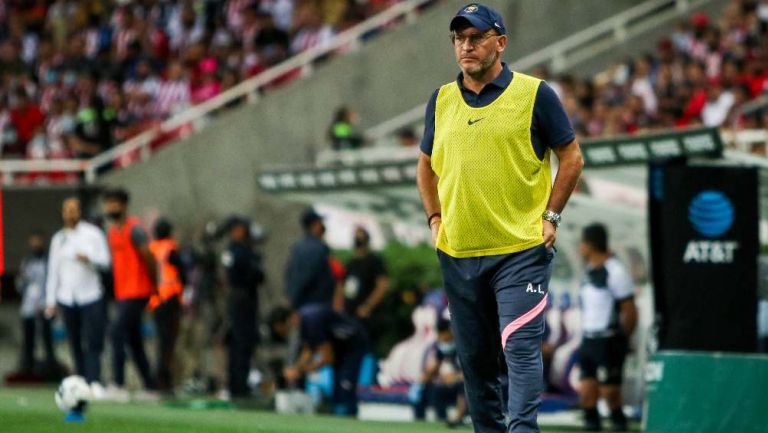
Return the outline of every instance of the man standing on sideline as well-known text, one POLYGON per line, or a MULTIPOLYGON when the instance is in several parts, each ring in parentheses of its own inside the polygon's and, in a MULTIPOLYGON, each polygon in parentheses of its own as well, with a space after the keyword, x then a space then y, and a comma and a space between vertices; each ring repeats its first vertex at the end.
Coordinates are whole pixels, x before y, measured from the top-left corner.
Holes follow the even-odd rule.
POLYGON ((244 398, 250 395, 247 381, 250 371, 252 355, 258 339, 257 327, 258 319, 258 287, 265 279, 260 256, 252 249, 250 231, 250 220, 240 216, 232 216, 227 223, 230 241, 222 256, 222 264, 226 272, 228 291, 227 309, 229 326, 228 335, 228 371, 229 391, 231 398, 244 398))
POLYGON ((53 236, 50 246, 46 285, 46 317, 51 318, 60 311, 62 315, 69 339, 70 347, 77 374, 83 376, 90 384, 95 398, 104 398, 104 387, 100 384, 101 376, 101 355, 104 343, 104 330, 106 326, 106 312, 103 296, 104 292, 100 274, 110 267, 110 256, 106 238, 101 230, 94 225, 81 220, 81 209, 80 200, 76 198, 69 198, 63 201, 62 212, 64 227, 53 236))
POLYGON ((587 266, 580 293, 582 313, 582 343, 580 349, 581 382, 580 386, 581 402, 585 416, 585 428, 589 431, 602 431, 601 421, 597 408, 599 393, 605 398, 611 411, 611 420, 615 431, 627 431, 627 421, 622 409, 621 388, 624 362, 628 348, 628 340, 636 327, 637 311, 634 301, 634 283, 630 275, 621 262, 610 253, 606 227, 596 223, 583 228, 580 246, 580 252, 587 266))
POLYGON ((38 375, 37 364, 35 357, 36 342, 38 336, 42 337, 46 357, 44 365, 46 376, 56 373, 57 365, 52 341, 51 320, 43 314, 46 303, 45 291, 47 262, 45 239, 42 233, 34 232, 28 237, 29 253, 22 260, 16 285, 22 296, 20 315, 22 320, 23 340, 23 347, 19 371, 24 375, 38 375))
POLYGON ((293 308, 298 309, 305 305, 318 303, 331 306, 333 300, 336 284, 330 267, 330 250, 323 240, 325 229, 322 217, 309 207, 301 217, 301 223, 305 236, 294 244, 291 250, 286 269, 286 284, 287 294, 293 308))
POLYGON ((425 130, 417 172, 418 185, 441 266, 459 357, 464 373, 467 400, 475 431, 479 433, 512 432, 516 433, 539 432, 537 413, 544 387, 541 354, 541 341, 544 328, 543 311, 546 305, 557 227, 560 223, 560 215, 577 183, 583 164, 580 149, 566 114, 553 90, 540 80, 508 69, 500 58, 508 42, 502 17, 490 8, 477 3, 464 6, 450 22, 451 39, 461 72, 456 81, 443 85, 433 95, 427 106, 425 130), (505 423, 500 380, 500 352, 506 360, 509 386, 508 412, 509 420, 505 423), (559 158, 559 170, 553 184, 551 179, 550 151, 559 158))
POLYGON ((337 310, 343 309, 348 315, 356 317, 365 325, 374 348, 376 343, 377 329, 375 325, 376 318, 375 314, 378 306, 384 298, 389 288, 389 280, 383 260, 370 250, 370 235, 363 227, 357 227, 354 232, 354 255, 346 265, 346 277, 343 285, 337 286, 335 304, 337 310))
POLYGON ((153 311, 157 332, 157 385, 159 390, 166 393, 173 393, 173 382, 174 355, 181 319, 181 298, 185 282, 185 276, 184 267, 178 251, 178 246, 172 236, 173 227, 169 221, 161 218, 154 225, 154 240, 150 241, 149 248, 159 266, 159 273, 158 292, 150 299, 149 308, 153 311))
POLYGON ((126 357, 126 345, 130 348, 132 357, 147 390, 155 390, 155 385, 145 351, 141 328, 143 313, 151 296, 156 293, 157 271, 157 264, 149 248, 149 239, 145 230, 141 228, 137 218, 127 216, 129 197, 128 193, 121 189, 107 191, 104 195, 104 212, 109 221, 108 238, 113 260, 114 292, 116 303, 116 316, 112 328, 113 372, 116 388, 110 389, 113 399, 126 400, 128 395, 124 388, 125 382, 124 368, 126 357))

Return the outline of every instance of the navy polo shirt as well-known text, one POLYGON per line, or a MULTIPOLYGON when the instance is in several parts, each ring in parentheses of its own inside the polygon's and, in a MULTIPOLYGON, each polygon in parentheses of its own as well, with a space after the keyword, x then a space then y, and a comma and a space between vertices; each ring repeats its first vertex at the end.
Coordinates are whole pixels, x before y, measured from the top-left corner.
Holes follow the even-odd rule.
MULTIPOLYGON (((552 88, 542 81, 537 91, 531 128, 531 138, 534 150, 541 160, 547 148, 553 149, 571 143, 575 138, 575 134, 568 117, 557 95, 552 88)), ((489 105, 501 95, 511 82, 513 77, 513 73, 504 62, 502 71, 493 81, 489 83, 477 94, 470 90, 465 88, 463 84, 463 76, 460 72, 457 80, 463 99, 469 106, 477 108, 489 105)), ((425 117, 425 129, 421 145, 421 151, 431 156, 433 146, 435 125, 435 109, 439 88, 433 94, 427 105, 425 117)))

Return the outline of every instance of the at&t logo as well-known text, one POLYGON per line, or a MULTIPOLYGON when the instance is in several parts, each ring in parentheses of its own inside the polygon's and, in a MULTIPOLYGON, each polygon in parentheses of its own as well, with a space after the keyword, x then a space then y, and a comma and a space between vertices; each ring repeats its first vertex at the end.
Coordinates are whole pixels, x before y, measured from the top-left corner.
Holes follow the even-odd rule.
MULTIPOLYGON (((735 218, 735 211, 733 205, 726 195, 719 191, 711 190, 705 190, 696 195, 691 202, 688 209, 688 219, 695 231, 706 238, 716 238, 725 234, 733 225, 735 218)), ((738 246, 738 242, 726 240, 689 240, 682 260, 686 263, 702 263, 725 264, 734 262, 734 253, 738 246)))

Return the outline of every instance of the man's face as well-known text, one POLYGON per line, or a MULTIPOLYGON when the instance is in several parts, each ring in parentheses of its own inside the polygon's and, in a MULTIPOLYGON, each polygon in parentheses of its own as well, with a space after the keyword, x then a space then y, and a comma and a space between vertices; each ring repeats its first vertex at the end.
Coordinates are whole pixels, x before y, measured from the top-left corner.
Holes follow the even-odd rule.
POLYGON ((81 214, 80 204, 79 200, 75 199, 69 199, 64 201, 62 208, 62 218, 66 226, 67 225, 74 225, 80 220, 81 214))
POLYGON ((588 260, 591 255, 593 250, 590 244, 582 240, 580 243, 579 248, 579 252, 581 256, 584 260, 588 260))
POLYGON ((454 341, 454 337, 452 331, 450 330, 446 330, 438 333, 437 338, 438 342, 445 343, 450 343, 454 341))
POLYGON ((229 235, 231 240, 236 241, 241 241, 246 239, 248 233, 247 228, 244 224, 240 223, 233 225, 230 229, 229 235))
POLYGON ((496 62, 506 47, 507 40, 506 36, 497 34, 493 29, 483 32, 473 27, 460 27, 454 30, 452 37, 454 50, 457 62, 464 74, 474 77, 479 77, 484 75, 496 62))
POLYGON ((367 247, 369 243, 369 237, 366 231, 362 229, 358 228, 355 232, 354 237, 354 243, 355 247, 360 248, 367 247))
POLYGON ((44 239, 39 235, 31 235, 28 241, 29 249, 32 251, 38 251, 43 249, 44 247, 44 239))
POLYGON ((310 232, 315 236, 319 238, 323 237, 326 231, 326 228, 322 220, 315 220, 310 227, 310 232))
POLYGON ((109 217, 115 219, 124 215, 127 206, 120 201, 113 199, 109 199, 104 202, 104 213, 109 217))

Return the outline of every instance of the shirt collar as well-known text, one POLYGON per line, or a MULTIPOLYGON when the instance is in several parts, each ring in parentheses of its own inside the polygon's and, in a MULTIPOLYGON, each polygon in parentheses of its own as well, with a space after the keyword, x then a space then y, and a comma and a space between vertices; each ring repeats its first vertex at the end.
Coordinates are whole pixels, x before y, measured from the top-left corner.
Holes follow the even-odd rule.
MULTIPOLYGON (((483 89, 491 85, 492 85, 501 89, 504 89, 511 83, 513 74, 511 70, 508 67, 506 63, 502 62, 502 70, 497 77, 486 85, 483 89)), ((469 90, 464 87, 463 82, 463 73, 459 72, 457 79, 457 83, 462 91, 469 90)))

